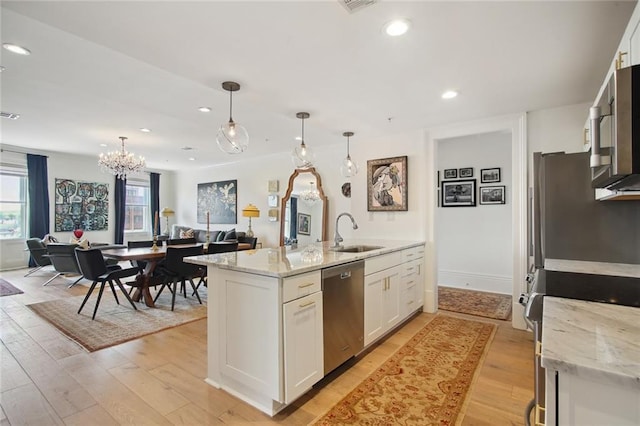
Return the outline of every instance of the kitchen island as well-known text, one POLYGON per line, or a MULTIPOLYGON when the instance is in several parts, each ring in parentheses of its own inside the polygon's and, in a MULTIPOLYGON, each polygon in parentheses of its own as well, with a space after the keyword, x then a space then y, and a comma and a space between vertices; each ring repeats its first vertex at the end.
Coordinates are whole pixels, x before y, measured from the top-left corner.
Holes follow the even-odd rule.
POLYGON ((217 388, 221 388, 270 415, 274 415, 306 392, 323 377, 323 304, 321 274, 323 269, 360 260, 365 261, 364 292, 364 347, 368 346, 389 333, 411 315, 422 309, 424 297, 424 242, 385 240, 350 240, 344 242, 344 248, 355 250, 350 252, 332 250, 328 241, 294 249, 284 247, 190 257, 187 261, 208 267, 208 372, 206 381, 217 388), (368 251, 356 251, 365 247, 368 251))
POLYGON ((579 425, 640 425, 640 308, 554 297, 545 297, 542 338, 542 365, 546 370, 546 424, 579 425))

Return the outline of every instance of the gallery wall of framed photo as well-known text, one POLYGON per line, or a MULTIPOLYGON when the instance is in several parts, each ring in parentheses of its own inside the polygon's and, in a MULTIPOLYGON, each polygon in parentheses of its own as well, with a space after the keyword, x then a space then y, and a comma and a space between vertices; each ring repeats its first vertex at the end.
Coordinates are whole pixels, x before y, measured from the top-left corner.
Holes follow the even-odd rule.
POLYGON ((474 179, 475 172, 474 167, 465 167, 463 168, 445 169, 438 172, 438 177, 440 197, 439 202, 439 207, 475 207, 478 203, 481 205, 491 205, 506 204, 506 185, 500 185, 501 181, 501 167, 496 167, 484 168, 480 169, 478 176, 480 180, 480 185, 476 190, 477 179, 474 179), (442 180, 440 176, 444 177, 442 180))

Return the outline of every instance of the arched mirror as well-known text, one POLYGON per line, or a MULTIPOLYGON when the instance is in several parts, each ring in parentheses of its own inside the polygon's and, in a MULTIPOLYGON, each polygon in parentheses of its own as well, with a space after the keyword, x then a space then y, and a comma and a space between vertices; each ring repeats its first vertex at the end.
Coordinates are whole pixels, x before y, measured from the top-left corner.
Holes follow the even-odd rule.
POLYGON ((281 202, 281 218, 280 245, 290 245, 293 241, 303 246, 314 242, 327 240, 327 222, 328 200, 323 191, 321 178, 314 168, 308 169, 297 169, 290 175, 287 191, 281 202))

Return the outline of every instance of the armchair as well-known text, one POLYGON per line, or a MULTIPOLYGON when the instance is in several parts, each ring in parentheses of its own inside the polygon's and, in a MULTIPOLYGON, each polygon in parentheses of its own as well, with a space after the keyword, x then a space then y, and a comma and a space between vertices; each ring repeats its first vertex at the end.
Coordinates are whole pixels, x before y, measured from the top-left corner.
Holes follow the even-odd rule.
POLYGON ((38 271, 46 266, 51 265, 51 259, 45 255, 47 255, 47 250, 46 246, 41 239, 37 238, 31 238, 26 240, 27 249, 29 250, 31 257, 36 265, 36 267, 30 270, 25 276, 26 277, 38 271))
POLYGON ((75 248, 79 246, 77 244, 55 243, 51 243, 47 245, 47 255, 56 272, 54 276, 45 282, 42 286, 45 286, 58 277, 69 274, 74 275, 80 275, 78 279, 71 284, 69 288, 78 283, 83 277, 75 255, 75 248))

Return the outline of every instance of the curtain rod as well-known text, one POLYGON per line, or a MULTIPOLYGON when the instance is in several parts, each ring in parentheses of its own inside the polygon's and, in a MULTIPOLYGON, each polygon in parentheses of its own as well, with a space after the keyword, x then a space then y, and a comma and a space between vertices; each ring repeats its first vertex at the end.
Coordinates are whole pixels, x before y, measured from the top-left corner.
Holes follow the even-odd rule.
MULTIPOLYGON (((8 152, 22 154, 26 154, 24 155, 30 154, 30 153, 18 151, 2 148, 0 148, 0 153, 3 152, 8 152)), ((41 155, 43 156, 47 158, 49 158, 49 156, 48 155, 41 155)), ((31 154, 34 155, 40 155, 42 154, 31 154)))

